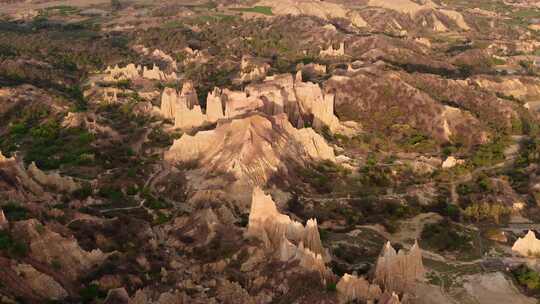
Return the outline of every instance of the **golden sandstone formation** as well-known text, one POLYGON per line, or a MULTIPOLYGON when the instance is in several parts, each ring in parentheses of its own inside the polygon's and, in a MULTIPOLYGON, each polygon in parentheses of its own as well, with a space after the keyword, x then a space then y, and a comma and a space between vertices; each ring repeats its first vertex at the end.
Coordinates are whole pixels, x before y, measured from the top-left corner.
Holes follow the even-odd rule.
POLYGON ((38 261, 50 265, 53 263, 60 265, 64 275, 74 280, 80 276, 103 262, 109 256, 98 249, 88 252, 80 248, 75 238, 66 238, 48 228, 35 219, 13 222, 12 234, 20 240, 29 244, 29 256, 38 261))
POLYGON ((374 282, 384 287, 386 291, 407 292, 413 290, 417 280, 423 279, 425 272, 422 261, 422 253, 416 241, 408 253, 405 253, 403 249, 396 253, 396 251, 388 241, 377 261, 374 282))
POLYGON ((46 274, 40 272, 35 269, 32 265, 26 264, 15 264, 11 268, 19 277, 23 278, 28 287, 32 288, 32 291, 41 297, 48 299, 57 300, 65 299, 68 295, 67 291, 57 282, 50 276, 46 274))
POLYGON ((176 127, 182 129, 192 129, 216 122, 222 118, 232 119, 256 111, 271 115, 286 113, 290 121, 295 127, 302 128, 307 123, 312 125, 314 129, 319 130, 327 128, 334 133, 351 134, 357 126, 350 123, 341 123, 334 113, 334 94, 325 94, 317 83, 303 82, 300 70, 295 79, 289 74, 279 75, 268 77, 260 84, 251 84, 243 91, 233 91, 226 89, 220 90, 216 88, 207 97, 206 114, 197 103, 196 93, 190 84, 186 90, 186 83, 179 95, 174 89, 166 88, 163 93, 161 100, 161 113, 166 118, 174 119, 176 127))
POLYGON ((265 78, 265 77, 270 66, 267 62, 258 62, 253 58, 249 56, 243 56, 241 61, 240 72, 240 82, 248 82, 265 78))
POLYGON ((6 217, 2 209, 0 209, 0 230, 8 229, 9 227, 9 222, 6 217))
POLYGON ((262 185, 279 169, 286 169, 285 160, 301 163, 308 161, 328 160, 335 161, 334 150, 325 142, 324 138, 310 128, 296 129, 291 125, 284 114, 270 117, 256 113, 246 117, 219 122, 215 130, 201 131, 193 136, 185 134, 179 139, 174 141, 173 145, 165 154, 165 160, 173 162, 181 162, 186 163, 197 161, 203 164, 208 173, 228 173, 247 184, 262 185))
POLYGON ((260 6, 270 6, 274 15, 309 15, 324 19, 342 18, 347 19, 356 27, 364 27, 368 25, 363 18, 355 10, 349 10, 342 5, 335 3, 322 1, 304 0, 282 0, 278 1, 272 0, 264 0, 256 4, 260 6))
POLYGON ((8 176, 12 177, 12 181, 6 181, 16 186, 14 187, 8 187, 3 192, 2 182, 0 182, 0 197, 10 200, 20 201, 24 199, 50 201, 51 197, 47 190, 52 189, 62 192, 73 192, 81 187, 72 177, 64 177, 55 172, 51 173, 46 173, 42 171, 33 163, 26 170, 21 162, 14 157, 7 158, 0 153, 0 173, 4 173, 8 176))
POLYGON ((383 294, 379 286, 375 284, 370 284, 365 278, 354 275, 345 274, 339 281, 336 286, 338 292, 340 296, 340 301, 347 303, 356 300, 368 301, 372 301, 378 299, 383 294))
POLYGON ((328 278, 331 273, 329 269, 325 266, 325 260, 329 260, 329 255, 323 247, 319 234, 316 220, 309 220, 305 226, 298 222, 291 220, 289 216, 279 213, 275 204, 270 196, 265 194, 258 186, 253 190, 251 210, 249 218, 247 235, 261 239, 268 250, 278 255, 279 259, 284 262, 294 260, 298 260, 301 266, 307 269, 317 271, 323 279, 328 278))
MULTIPOLYGON (((175 127, 181 129, 191 129, 200 127, 211 120, 203 113, 198 101, 197 95, 191 82, 185 82, 180 93, 177 93, 175 89, 171 88, 166 88, 163 93, 161 99, 161 113, 165 118, 174 119, 175 127)), ((215 100, 209 94, 210 110, 218 108, 212 104, 215 100)), ((210 117, 220 116, 219 113, 211 113, 210 117)))
POLYGON ((320 56, 323 57, 340 57, 345 55, 345 51, 344 42, 341 42, 339 47, 338 49, 334 49, 333 45, 331 45, 326 49, 321 50, 320 52, 320 56))
POLYGON ((529 230, 527 234, 522 238, 518 238, 514 244, 511 250, 515 251, 524 256, 534 256, 540 253, 540 240, 537 239, 535 234, 533 231, 529 230))
MULTIPOLYGON (((308 270, 318 272, 323 282, 334 276, 331 271, 325 264, 330 261, 330 256, 322 244, 318 230, 317 220, 309 219, 305 226, 286 215, 280 213, 270 195, 266 195, 259 187, 255 187, 252 194, 252 201, 247 231, 246 235, 260 239, 269 253, 282 262, 298 261, 300 266, 308 270)), ((340 302, 345 303, 356 300, 369 301, 378 300, 378 303, 391 304, 400 304, 399 298, 395 292, 409 293, 414 290, 416 280, 421 279, 424 273, 420 250, 416 243, 407 255, 402 251, 397 255, 390 244, 386 244, 381 256, 377 262, 375 284, 371 284, 364 278, 355 275, 345 274, 336 285, 340 302), (384 294, 376 281, 380 281, 385 288, 384 294)))
POLYGON ((167 81, 177 80, 177 75, 172 71, 169 75, 163 71, 161 71, 159 67, 154 64, 151 69, 130 63, 124 67, 119 67, 117 64, 113 67, 108 67, 105 71, 108 75, 103 79, 106 81, 115 81, 128 80, 140 78, 144 78, 152 80, 167 81))

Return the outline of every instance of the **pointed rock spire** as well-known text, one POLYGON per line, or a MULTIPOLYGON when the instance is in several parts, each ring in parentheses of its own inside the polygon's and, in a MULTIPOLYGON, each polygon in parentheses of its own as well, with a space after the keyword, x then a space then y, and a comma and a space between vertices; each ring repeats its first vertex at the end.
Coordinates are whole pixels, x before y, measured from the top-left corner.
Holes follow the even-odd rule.
POLYGON ((522 238, 518 238, 514 244, 511 250, 515 251, 524 256, 532 256, 536 254, 540 253, 540 240, 537 239, 535 234, 533 231, 529 230, 527 234, 522 238))
POLYGON ((383 286, 385 290, 401 292, 414 288, 417 280, 421 280, 425 273, 422 261, 422 254, 417 242, 412 246, 410 251, 407 254, 403 249, 396 253, 390 242, 387 242, 384 247, 377 261, 375 272, 375 277, 374 282, 383 286))
POLYGON ((0 209, 0 230, 4 230, 9 228, 9 222, 6 217, 2 209, 0 209))

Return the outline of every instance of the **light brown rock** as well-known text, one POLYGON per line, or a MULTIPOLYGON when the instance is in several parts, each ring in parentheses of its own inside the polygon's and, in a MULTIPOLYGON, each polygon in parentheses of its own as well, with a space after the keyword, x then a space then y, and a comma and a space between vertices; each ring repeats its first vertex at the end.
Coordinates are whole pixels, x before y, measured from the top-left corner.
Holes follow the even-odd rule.
POLYGON ((389 291, 404 292, 413 290, 417 280, 422 280, 425 272, 422 261, 422 253, 416 241, 411 250, 406 254, 403 249, 396 253, 396 251, 388 241, 382 251, 382 252, 377 261, 375 272, 375 277, 374 282, 384 287, 385 290, 389 291))
POLYGON ((19 276, 23 278, 26 283, 31 289, 41 297, 52 300, 60 300, 65 298, 69 295, 64 288, 57 282, 51 277, 38 271, 32 266, 28 264, 18 264, 12 267, 12 268, 19 276))
POLYGON ((236 179, 254 185, 264 184, 273 173, 286 166, 285 159, 290 159, 300 163, 308 161, 326 160, 335 161, 335 156, 333 150, 322 137, 309 128, 298 130, 291 125, 285 115, 270 117, 255 113, 244 118, 230 120, 220 124, 212 131, 202 131, 193 136, 185 134, 179 139, 174 142, 172 147, 165 154, 165 160, 172 162, 190 162, 197 161, 204 166, 204 170, 208 173, 220 172, 228 173, 236 179))
POLYGON ((540 240, 537 239, 535 234, 533 231, 529 230, 527 234, 523 238, 518 238, 512 247, 512 250, 524 256, 533 256, 540 253, 540 240))
POLYGON ((59 191, 69 193, 74 191, 80 188, 80 184, 76 182, 73 178, 69 177, 62 177, 59 173, 55 172, 46 173, 42 171, 36 166, 35 162, 32 162, 29 166, 27 170, 28 174, 35 180, 40 184, 44 186, 51 187, 59 191))
POLYGON ((87 252, 80 248, 75 238, 66 238, 48 228, 35 219, 15 222, 12 229, 13 235, 29 244, 29 256, 43 263, 51 264, 54 262, 59 264, 64 275, 72 279, 76 279, 82 274, 103 262, 109 256, 98 249, 87 252))
POLYGON ((365 278, 354 275, 344 274, 342 278, 339 281, 336 286, 340 302, 344 303, 348 303, 354 301, 354 300, 371 301, 378 299, 381 296, 382 292, 379 286, 375 284, 370 284, 365 278))

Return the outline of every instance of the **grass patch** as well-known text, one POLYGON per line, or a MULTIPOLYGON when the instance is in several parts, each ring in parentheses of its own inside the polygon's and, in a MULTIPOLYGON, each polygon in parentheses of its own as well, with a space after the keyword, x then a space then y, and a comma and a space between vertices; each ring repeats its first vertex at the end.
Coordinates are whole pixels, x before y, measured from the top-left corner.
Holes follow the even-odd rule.
POLYGON ((481 257, 481 249, 476 239, 473 235, 473 232, 448 220, 444 220, 438 223, 427 224, 424 228, 421 234, 421 247, 442 254, 449 254, 454 255, 460 260, 472 260, 481 257))
POLYGON ((233 8, 232 10, 243 12, 259 13, 260 14, 271 16, 273 15, 272 8, 267 6, 253 6, 255 7, 243 8, 233 8))

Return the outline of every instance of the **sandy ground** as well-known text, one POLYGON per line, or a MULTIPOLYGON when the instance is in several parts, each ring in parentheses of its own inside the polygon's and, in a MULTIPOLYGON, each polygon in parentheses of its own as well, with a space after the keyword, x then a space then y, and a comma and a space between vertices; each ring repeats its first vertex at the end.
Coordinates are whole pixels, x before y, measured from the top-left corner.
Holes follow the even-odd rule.
POLYGON ((527 297, 519 292, 516 287, 499 272, 484 274, 478 274, 465 277, 466 283, 463 284, 464 288, 478 303, 483 304, 505 303, 522 304, 533 304, 537 303, 537 300, 532 298, 527 297))

